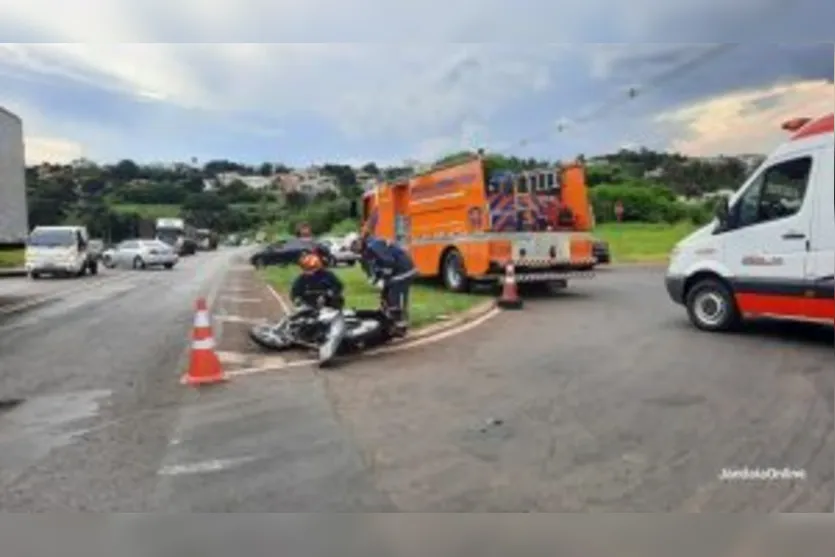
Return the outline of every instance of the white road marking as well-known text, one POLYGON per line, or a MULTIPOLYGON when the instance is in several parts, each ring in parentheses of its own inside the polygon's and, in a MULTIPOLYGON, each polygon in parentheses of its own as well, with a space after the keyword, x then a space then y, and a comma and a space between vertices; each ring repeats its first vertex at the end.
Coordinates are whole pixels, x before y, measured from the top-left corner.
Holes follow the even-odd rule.
POLYGON ((270 367, 280 367, 287 364, 287 360, 280 356, 272 355, 274 356, 258 356, 252 357, 249 361, 251 366, 263 368, 270 367))
POLYGON ((174 476, 217 472, 253 461, 255 457, 242 457, 231 459, 215 459, 195 463, 163 466, 157 474, 164 476, 174 476))
POLYGON ((257 298, 248 298, 238 297, 224 296, 221 298, 225 301, 240 303, 261 303, 263 299, 257 298))
POLYGON ((247 287, 233 286, 235 287, 228 287, 224 288, 224 291, 230 293, 238 293, 251 291, 251 289, 247 287))
POLYGON ((229 378, 246 376, 251 375, 268 372, 279 371, 292 368, 303 367, 318 365, 318 360, 308 359, 310 360, 302 360, 286 362, 281 365, 275 365, 264 367, 257 367, 249 368, 227 371, 226 374, 229 378))
POLYGON ((241 365, 247 362, 249 356, 247 354, 234 352, 222 351, 216 351, 216 354, 221 362, 221 363, 226 364, 237 364, 241 365))
POLYGON ((288 303, 271 285, 267 285, 267 288, 271 295, 276 299, 285 315, 286 315, 292 312, 288 303))
POLYGON ((239 316, 233 315, 214 315, 213 318, 216 321, 222 321, 230 323, 238 323, 254 325, 263 324, 267 323, 269 321, 265 318, 255 319, 239 316))

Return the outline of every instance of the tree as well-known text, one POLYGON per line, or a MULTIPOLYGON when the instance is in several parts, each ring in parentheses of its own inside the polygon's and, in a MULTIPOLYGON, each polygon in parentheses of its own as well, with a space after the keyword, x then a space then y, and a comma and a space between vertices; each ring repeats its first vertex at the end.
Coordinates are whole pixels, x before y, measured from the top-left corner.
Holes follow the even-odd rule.
POLYGON ((228 208, 227 204, 220 196, 213 192, 203 192, 205 193, 193 194, 188 195, 182 205, 181 209, 183 216, 195 226, 199 228, 216 228, 223 223, 224 218, 228 218, 227 212, 228 208))
POLYGON ((125 159, 117 163, 112 169, 111 173, 114 179, 123 183, 134 180, 140 177, 140 170, 137 164, 133 160, 125 159))
POLYGON ((266 162, 261 164, 258 170, 258 174, 261 176, 266 177, 273 175, 274 171, 273 164, 266 162))
POLYGON ((361 170, 366 173, 376 176, 380 175, 380 170, 374 162, 369 162, 362 166, 361 170))

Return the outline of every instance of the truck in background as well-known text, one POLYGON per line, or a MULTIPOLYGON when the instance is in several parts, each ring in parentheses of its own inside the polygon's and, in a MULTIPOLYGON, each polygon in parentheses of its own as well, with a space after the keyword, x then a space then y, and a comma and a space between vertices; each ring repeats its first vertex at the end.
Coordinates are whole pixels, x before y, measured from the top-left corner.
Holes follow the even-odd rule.
POLYGON ((179 256, 192 255, 196 253, 198 244, 196 236, 196 229, 187 224, 184 219, 176 218, 160 218, 156 220, 154 228, 154 236, 155 238, 168 244, 175 248, 179 256))
POLYGON ((219 238, 215 232, 209 229, 197 229, 196 231, 197 243, 198 250, 213 251, 218 248, 219 238))
POLYGON ((549 168, 514 173, 492 167, 481 153, 461 162, 439 167, 397 182, 380 184, 363 195, 361 213, 363 227, 377 236, 399 244, 409 250, 421 277, 441 277, 448 290, 465 291, 473 281, 496 281, 502 278, 508 263, 514 266, 517 281, 547 283, 564 286, 570 278, 592 278, 596 261, 593 253, 592 222, 583 161, 577 161, 549 168))
POLYGON ((0 249, 7 248, 23 248, 29 231, 25 176, 25 152, 22 122, 18 116, 0 107, 0 249))

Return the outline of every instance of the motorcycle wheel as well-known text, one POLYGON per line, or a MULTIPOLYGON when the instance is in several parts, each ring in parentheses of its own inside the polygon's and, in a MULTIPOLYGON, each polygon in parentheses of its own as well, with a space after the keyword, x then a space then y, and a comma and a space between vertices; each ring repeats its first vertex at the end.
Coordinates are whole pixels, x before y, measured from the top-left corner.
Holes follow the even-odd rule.
POLYGON ((270 325, 256 325, 250 328, 249 334, 251 339, 258 345, 264 348, 276 351, 289 349, 293 346, 294 342, 285 335, 282 331, 280 327, 274 324, 270 325))

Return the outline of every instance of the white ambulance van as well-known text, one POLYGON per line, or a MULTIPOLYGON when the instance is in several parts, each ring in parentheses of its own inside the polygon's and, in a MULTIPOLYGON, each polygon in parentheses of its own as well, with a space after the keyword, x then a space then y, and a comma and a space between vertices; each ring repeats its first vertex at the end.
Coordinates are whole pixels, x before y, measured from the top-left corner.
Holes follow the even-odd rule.
POLYGON ((813 322, 832 325, 835 321, 835 200, 833 168, 835 164, 833 118, 831 114, 820 118, 800 118, 785 123, 782 128, 791 133, 790 139, 771 154, 731 198, 717 206, 715 219, 680 242, 672 252, 666 278, 667 290, 673 301, 686 307, 690 319, 697 328, 708 331, 728 330, 746 318, 773 318, 813 322))

